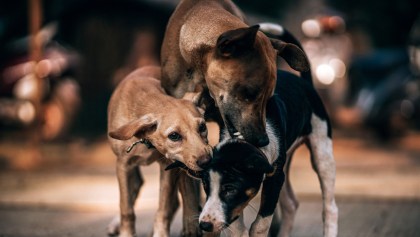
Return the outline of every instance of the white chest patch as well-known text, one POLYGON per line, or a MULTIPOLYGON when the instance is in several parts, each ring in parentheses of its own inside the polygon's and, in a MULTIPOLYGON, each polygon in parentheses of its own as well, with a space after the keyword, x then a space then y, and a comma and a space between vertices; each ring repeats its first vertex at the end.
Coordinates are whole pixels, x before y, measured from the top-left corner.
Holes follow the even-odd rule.
POLYGON ((259 149, 265 154, 268 159, 270 164, 271 164, 278 158, 279 154, 279 142, 278 138, 275 134, 274 130, 272 126, 268 121, 266 124, 266 129, 269 139, 269 144, 266 146, 259 149))

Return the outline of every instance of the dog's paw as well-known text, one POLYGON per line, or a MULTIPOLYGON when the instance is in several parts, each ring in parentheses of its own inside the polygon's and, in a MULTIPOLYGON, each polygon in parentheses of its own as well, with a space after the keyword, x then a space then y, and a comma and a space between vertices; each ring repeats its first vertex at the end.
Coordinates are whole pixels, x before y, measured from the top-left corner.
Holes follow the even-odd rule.
POLYGON ((120 217, 119 215, 115 217, 114 217, 110 223, 108 224, 107 231, 108 236, 118 236, 119 234, 120 221, 120 217))
POLYGON ((136 235, 124 233, 121 233, 117 236, 120 237, 136 237, 136 235))
POLYGON ((203 235, 201 231, 199 230, 198 230, 194 232, 195 231, 187 231, 183 230, 181 234, 182 237, 202 237, 203 235))
POLYGON ((154 237, 168 237, 171 235, 166 231, 164 231, 154 230, 152 234, 149 236, 154 237))

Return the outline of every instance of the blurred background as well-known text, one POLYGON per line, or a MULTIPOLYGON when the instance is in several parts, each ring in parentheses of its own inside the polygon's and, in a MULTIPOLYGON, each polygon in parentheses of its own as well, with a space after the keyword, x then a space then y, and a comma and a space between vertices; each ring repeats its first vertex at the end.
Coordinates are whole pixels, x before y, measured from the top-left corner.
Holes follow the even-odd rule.
MULTIPOLYGON (((178 0, 16 0, 0 2, 0 189, 0 236, 75 236, 104 236, 107 223, 118 210, 118 188, 114 171, 115 158, 108 146, 106 138, 107 104, 113 90, 122 79, 135 68, 151 64, 158 65, 161 44, 167 22, 178 0), (16 228, 18 222, 24 228, 16 228), (81 227, 83 232, 76 234, 81 227)), ((416 0, 369 0, 284 0, 280 1, 264 0, 233 1, 246 13, 250 24, 269 22, 280 24, 297 36, 309 56, 315 85, 326 105, 333 122, 337 165, 337 195, 340 212, 340 236, 420 236, 420 228, 414 223, 420 216, 420 2, 416 0)), ((296 155, 292 170, 292 180, 297 194, 303 201, 293 236, 321 236, 320 195, 316 176, 311 170, 307 150, 301 148, 296 155)), ((146 186, 138 205, 139 211, 152 217, 156 202, 158 174, 154 165, 145 169, 146 186), (142 209, 142 203, 152 203, 146 209, 142 209)), ((140 235, 150 232, 151 217, 138 225, 140 235)), ((177 218, 174 233, 181 228, 177 218)))

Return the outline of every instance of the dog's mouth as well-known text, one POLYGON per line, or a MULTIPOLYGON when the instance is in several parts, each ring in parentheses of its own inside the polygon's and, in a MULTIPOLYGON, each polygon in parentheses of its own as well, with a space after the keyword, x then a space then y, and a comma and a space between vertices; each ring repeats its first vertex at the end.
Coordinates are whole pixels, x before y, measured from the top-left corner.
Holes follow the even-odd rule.
POLYGON ((174 162, 168 165, 165 169, 165 171, 174 169, 179 168, 180 168, 186 171, 188 175, 189 175, 194 178, 199 179, 201 179, 202 175, 202 171, 196 171, 189 168, 183 163, 179 161, 175 160, 174 162))
POLYGON ((174 162, 168 165, 165 169, 165 171, 177 168, 188 169, 188 167, 183 163, 179 161, 175 160, 174 162))
POLYGON ((232 122, 229 118, 230 117, 226 116, 226 126, 231 137, 234 138, 240 139, 244 140, 244 136, 236 129, 232 122))

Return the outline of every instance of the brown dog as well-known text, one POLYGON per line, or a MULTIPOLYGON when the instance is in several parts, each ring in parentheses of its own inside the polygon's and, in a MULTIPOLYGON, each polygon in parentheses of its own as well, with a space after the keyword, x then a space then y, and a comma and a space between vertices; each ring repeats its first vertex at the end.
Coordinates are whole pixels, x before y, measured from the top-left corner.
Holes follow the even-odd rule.
POLYGON ((110 225, 108 231, 110 235, 131 236, 135 236, 135 215, 133 207, 143 181, 138 165, 147 165, 155 161, 159 162, 161 168, 159 206, 153 227, 154 236, 169 236, 169 229, 170 223, 178 207, 177 188, 177 182, 184 202, 184 229, 184 235, 195 236, 199 235, 198 225, 197 221, 190 217, 199 214, 198 201, 196 194, 199 187, 183 173, 163 170, 173 160, 182 162, 193 170, 201 170, 210 160, 212 148, 208 145, 206 124, 198 108, 190 101, 171 97, 165 94, 160 85, 160 67, 144 67, 128 75, 117 87, 110 100, 108 110, 108 123, 109 141, 113 151, 117 157, 117 175, 120 191, 120 220, 113 221, 110 225))
POLYGON ((259 147, 267 145, 269 141, 265 127, 265 110, 268 99, 273 95, 274 88, 276 81, 276 56, 278 55, 284 58, 293 69, 300 71, 309 70, 309 63, 304 53, 297 46, 266 37, 263 33, 258 31, 258 26, 248 26, 245 22, 241 12, 230 0, 182 0, 169 20, 162 47, 161 57, 162 67, 162 85, 168 93, 178 98, 182 97, 186 92, 194 92, 207 89, 219 110, 225 126, 229 132, 230 136, 242 138, 259 147))

